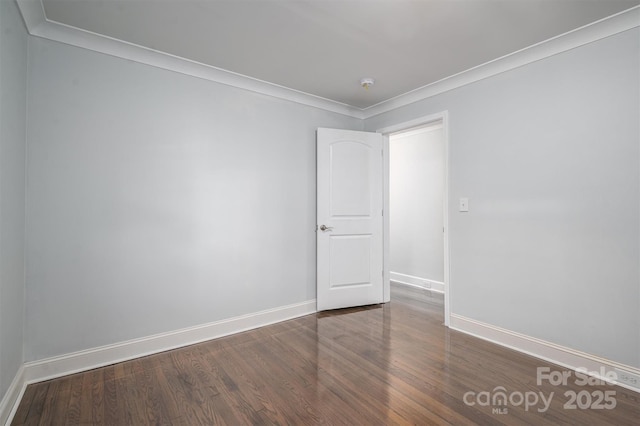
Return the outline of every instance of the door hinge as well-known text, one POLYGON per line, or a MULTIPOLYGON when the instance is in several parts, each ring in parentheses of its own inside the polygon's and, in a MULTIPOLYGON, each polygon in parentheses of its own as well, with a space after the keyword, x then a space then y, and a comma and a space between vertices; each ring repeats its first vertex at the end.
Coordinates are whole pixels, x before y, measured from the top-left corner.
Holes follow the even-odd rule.
POLYGON ((382 216, 384 216, 384 209, 382 209, 381 212, 382 216))
POLYGON ((382 277, 384 277, 384 270, 382 270, 382 277))

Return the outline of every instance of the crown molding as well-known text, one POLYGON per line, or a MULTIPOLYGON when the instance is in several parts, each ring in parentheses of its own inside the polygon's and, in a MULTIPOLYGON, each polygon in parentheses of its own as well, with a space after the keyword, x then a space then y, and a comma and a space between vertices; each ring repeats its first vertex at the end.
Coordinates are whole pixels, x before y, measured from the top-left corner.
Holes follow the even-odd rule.
POLYGON ((45 15, 42 0, 16 0, 23 16, 28 31, 31 35, 121 58, 238 88, 305 105, 357 118, 362 118, 362 110, 358 108, 310 94, 194 61, 74 27, 48 20, 45 15))
POLYGON ((640 26, 640 5, 504 56, 414 90, 363 109, 215 67, 84 30, 47 20, 42 0, 16 0, 28 30, 31 35, 125 59, 238 88, 356 118, 366 119, 428 98, 572 49, 640 26))
POLYGON ((42 0, 16 0, 26 26, 29 33, 33 35, 43 25, 47 22, 43 5, 42 0))
POLYGON ((552 56, 640 26, 640 5, 552 38, 448 77, 433 83, 363 109, 363 118, 366 119, 463 86, 552 56))

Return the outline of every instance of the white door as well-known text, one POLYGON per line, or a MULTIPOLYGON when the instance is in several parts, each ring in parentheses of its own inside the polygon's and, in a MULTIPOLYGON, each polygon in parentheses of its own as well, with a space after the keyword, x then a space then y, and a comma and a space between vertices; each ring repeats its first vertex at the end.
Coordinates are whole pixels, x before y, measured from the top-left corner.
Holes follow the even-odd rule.
POLYGON ((383 299, 383 225, 382 134, 321 128, 317 131, 317 310, 323 310, 382 303, 383 299))

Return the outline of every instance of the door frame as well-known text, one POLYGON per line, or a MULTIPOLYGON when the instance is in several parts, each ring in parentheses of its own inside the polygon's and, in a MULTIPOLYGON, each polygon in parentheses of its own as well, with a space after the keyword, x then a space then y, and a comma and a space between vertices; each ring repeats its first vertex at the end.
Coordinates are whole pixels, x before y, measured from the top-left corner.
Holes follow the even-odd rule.
POLYGON ((390 220, 389 216, 390 208, 389 197, 390 193, 389 182, 390 178, 389 143, 389 135, 409 130, 413 128, 423 127, 435 122, 441 121, 442 125, 444 144, 444 155, 445 185, 443 197, 444 251, 444 325, 449 327, 450 321, 451 288, 450 275, 449 215, 450 170, 449 159, 449 135, 448 112, 447 110, 378 129, 376 132, 383 134, 383 207, 384 211, 383 224, 383 268, 384 272, 383 283, 383 301, 387 303, 390 299, 390 220))

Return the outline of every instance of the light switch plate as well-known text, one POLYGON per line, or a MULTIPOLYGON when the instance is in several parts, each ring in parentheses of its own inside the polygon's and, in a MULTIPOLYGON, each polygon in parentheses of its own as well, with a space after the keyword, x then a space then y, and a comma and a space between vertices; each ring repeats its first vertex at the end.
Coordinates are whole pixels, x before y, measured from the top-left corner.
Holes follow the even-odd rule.
POLYGON ((469 203, 468 198, 460 198, 459 201, 459 211, 462 212, 468 212, 469 210, 469 203))

